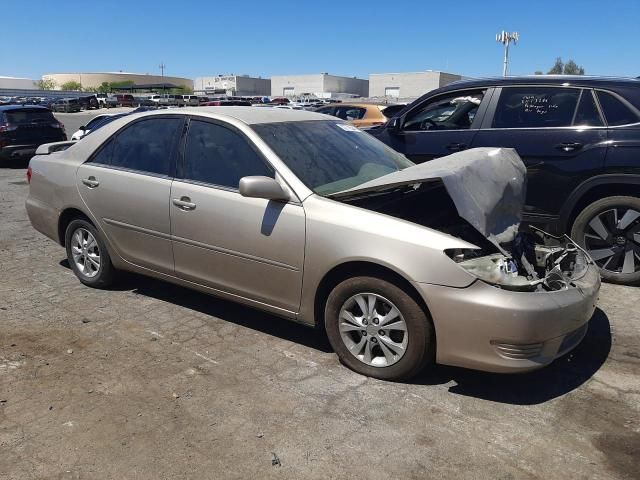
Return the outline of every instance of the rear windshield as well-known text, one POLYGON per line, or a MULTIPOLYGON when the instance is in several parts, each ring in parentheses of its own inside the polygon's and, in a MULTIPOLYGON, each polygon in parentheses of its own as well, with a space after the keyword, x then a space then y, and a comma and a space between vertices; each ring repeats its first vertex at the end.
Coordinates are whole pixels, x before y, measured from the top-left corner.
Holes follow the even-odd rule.
POLYGON ((320 195, 328 195, 360 185, 366 182, 413 165, 407 158, 391 149, 370 135, 350 125, 333 121, 319 120, 321 121, 306 121, 257 124, 252 127, 259 135, 305 185, 320 195))
POLYGON ((36 122, 53 121, 54 118, 51 112, 48 110, 23 109, 25 110, 14 110, 6 111, 5 114, 7 123, 14 124, 26 124, 36 122))

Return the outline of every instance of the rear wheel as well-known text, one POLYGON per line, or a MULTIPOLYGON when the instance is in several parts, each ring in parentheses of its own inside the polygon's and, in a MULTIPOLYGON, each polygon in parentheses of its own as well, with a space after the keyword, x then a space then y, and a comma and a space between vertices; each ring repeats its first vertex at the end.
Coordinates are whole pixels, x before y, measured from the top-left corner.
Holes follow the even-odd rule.
POLYGON ((599 200, 586 207, 578 216, 573 225, 571 233, 573 239, 588 252, 601 270, 601 275, 604 280, 615 283, 626 284, 635 284, 640 282, 640 198, 625 196, 614 196, 599 200))
POLYGON ((325 326, 329 340, 341 362, 353 370, 364 375, 385 380, 405 380, 415 375, 434 359, 435 353, 435 338, 431 321, 427 314, 413 298, 399 287, 385 280, 373 277, 355 277, 339 283, 329 295, 325 310, 325 326))
POLYGON ((112 283, 115 271, 105 245, 97 229, 89 222, 83 219, 77 219, 70 222, 65 232, 65 243, 68 261, 75 274, 83 284, 96 288, 106 288, 112 283))

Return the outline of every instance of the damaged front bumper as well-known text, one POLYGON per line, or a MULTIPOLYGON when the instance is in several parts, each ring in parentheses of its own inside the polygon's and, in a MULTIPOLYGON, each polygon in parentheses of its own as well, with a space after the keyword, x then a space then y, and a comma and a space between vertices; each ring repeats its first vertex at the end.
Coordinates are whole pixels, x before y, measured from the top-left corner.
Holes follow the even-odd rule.
POLYGON ((548 247, 536 245, 531 267, 538 273, 527 278, 526 274, 509 271, 509 259, 490 256, 488 261, 503 268, 501 282, 506 284, 500 285, 479 279, 466 288, 457 288, 428 284, 416 283, 432 315, 437 336, 437 363, 495 372, 519 372, 532 370, 545 366, 577 346, 585 335, 596 305, 600 287, 600 276, 598 268, 585 252, 576 248, 566 236, 561 245, 548 247))

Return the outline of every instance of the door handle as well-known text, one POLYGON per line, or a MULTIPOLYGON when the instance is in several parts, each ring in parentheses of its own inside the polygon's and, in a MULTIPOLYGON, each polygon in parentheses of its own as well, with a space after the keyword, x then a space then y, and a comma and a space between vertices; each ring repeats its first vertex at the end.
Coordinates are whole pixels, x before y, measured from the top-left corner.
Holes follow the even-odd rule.
POLYGON ((89 176, 88 178, 84 179, 81 180, 83 184, 90 188, 95 188, 99 186, 99 181, 96 180, 94 176, 89 176))
POLYGON ((446 146, 446 148, 450 151, 451 151, 455 152, 463 150, 467 148, 467 145, 462 143, 451 143, 446 146))
POLYGON ((562 143, 558 145, 557 144, 555 148, 561 150, 565 152, 570 152, 578 150, 582 148, 584 144, 578 143, 562 143))
POLYGON ((196 204, 191 202, 190 198, 186 196, 182 196, 180 199, 174 198, 172 199, 172 203, 179 208, 186 211, 194 210, 196 208, 196 204))

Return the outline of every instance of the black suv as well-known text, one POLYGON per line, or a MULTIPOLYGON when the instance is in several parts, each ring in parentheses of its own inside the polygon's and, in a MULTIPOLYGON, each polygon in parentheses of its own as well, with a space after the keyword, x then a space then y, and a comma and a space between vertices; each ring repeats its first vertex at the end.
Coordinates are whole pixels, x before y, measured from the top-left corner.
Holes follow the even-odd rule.
POLYGON ((409 105, 383 126, 368 132, 417 163, 469 148, 490 146, 515 148, 528 168, 527 200, 523 216, 524 224, 534 224, 554 234, 569 233, 577 243, 586 248, 602 270, 603 279, 628 284, 640 282, 640 80, 573 76, 533 76, 461 81, 430 92, 409 105))
POLYGON ((64 126, 53 115, 49 109, 41 106, 19 105, 0 106, 0 164, 12 159, 29 158, 33 156, 38 146, 42 144, 67 140, 64 126))

